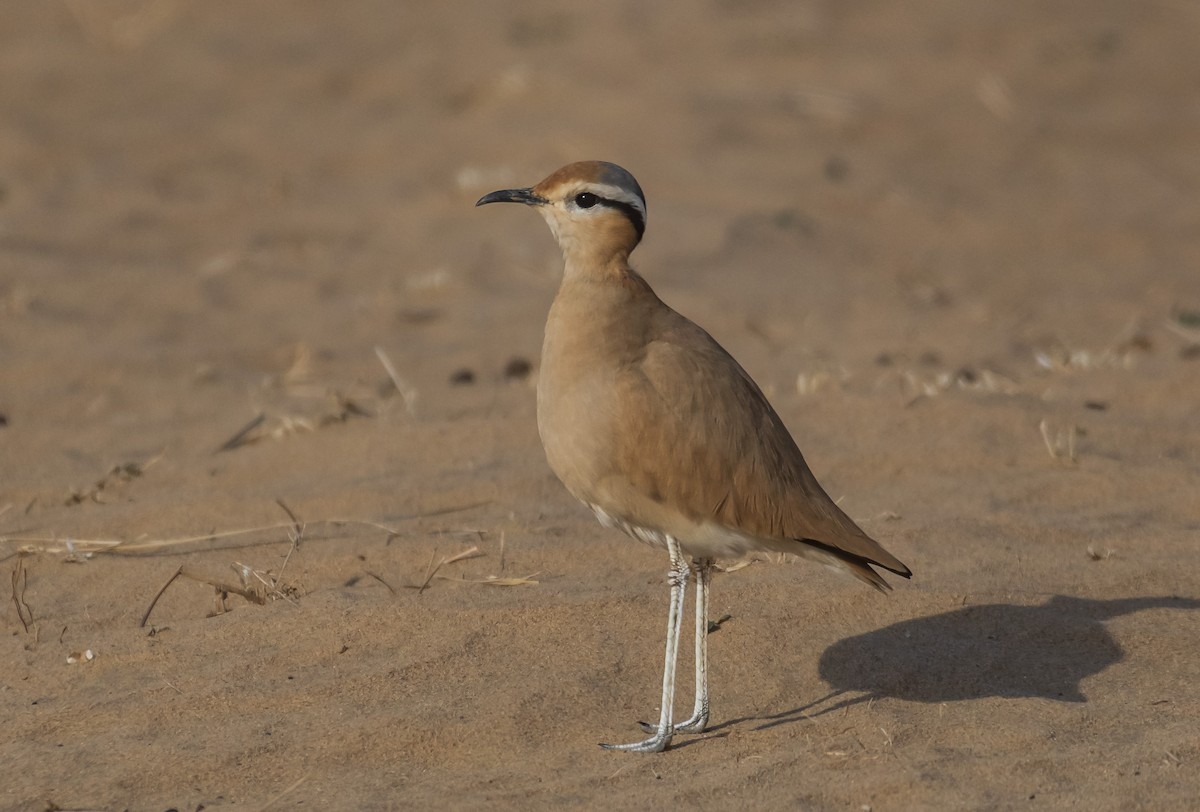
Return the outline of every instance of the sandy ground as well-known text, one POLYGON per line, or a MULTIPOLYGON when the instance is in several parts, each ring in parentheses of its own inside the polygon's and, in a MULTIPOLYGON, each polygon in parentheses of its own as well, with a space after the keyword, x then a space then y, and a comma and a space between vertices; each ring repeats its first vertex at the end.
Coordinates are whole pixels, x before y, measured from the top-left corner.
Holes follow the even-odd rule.
POLYGON ((0 555, 3 568, 1 809, 368 809, 504 807, 907 809, 1195 809, 1200 792, 1200 147, 1200 7, 1190 1, 683 3, 100 2, 8 3, 0 33, 0 555), (715 579, 712 617, 730 616, 711 638, 714 727, 654 757, 604 752, 595 743, 636 737, 635 720, 656 715, 665 609, 665 555, 598 526, 548 472, 536 435, 534 395, 542 321, 557 284, 560 257, 540 218, 517 207, 471 208, 480 193, 535 182, 563 163, 588 157, 617 161, 635 173, 649 196, 649 234, 633 260, 666 300, 710 330, 761 382, 831 494, 916 573, 886 598, 803 562, 757 562, 715 579), (304 524, 295 548, 281 500, 304 524), (221 606, 209 581, 234 589, 221 606))

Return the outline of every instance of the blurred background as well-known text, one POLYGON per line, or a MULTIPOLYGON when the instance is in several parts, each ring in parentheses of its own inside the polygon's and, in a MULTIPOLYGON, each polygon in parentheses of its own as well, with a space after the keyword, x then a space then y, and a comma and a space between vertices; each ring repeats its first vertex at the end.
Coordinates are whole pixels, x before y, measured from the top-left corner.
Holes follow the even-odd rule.
MULTIPOLYGON (((520 299, 553 293, 556 251, 550 239, 518 212, 472 212, 473 199, 495 187, 532 184, 563 163, 592 157, 616 161, 638 176, 651 204, 648 238, 635 259, 665 296, 705 325, 727 319, 730 295, 784 354, 800 346, 854 365, 880 354, 938 352, 950 367, 1006 355, 1013 344, 1056 339, 1088 346, 1109 341, 1137 314, 1154 318, 1199 305, 1200 67, 1200 7, 1188 2, 782 2, 562 3, 192 2, 185 0, 57 0, 8 8, 0 35, 0 274, 8 364, 37 334, 60 374, 113 356, 148 365, 168 346, 199 364, 238 352, 244 361, 293 341, 315 341, 332 353, 396 330, 397 313, 444 315, 412 332, 462 361, 496 365, 490 348, 437 330, 460 316, 481 328, 526 315, 520 299)), ((498 352, 537 353, 537 332, 523 327, 498 352)), ((412 376, 423 376, 416 354, 404 359, 412 376)))

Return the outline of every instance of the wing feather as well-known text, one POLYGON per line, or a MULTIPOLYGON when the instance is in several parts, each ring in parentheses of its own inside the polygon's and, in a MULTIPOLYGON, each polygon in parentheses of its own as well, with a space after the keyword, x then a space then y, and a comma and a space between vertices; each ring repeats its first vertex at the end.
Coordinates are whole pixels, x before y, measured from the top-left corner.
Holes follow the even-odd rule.
POLYGON ((633 490, 683 511, 694 523, 713 522, 753 537, 778 542, 789 540, 809 545, 841 561, 854 575, 880 589, 887 585, 868 565, 873 563, 908 578, 910 570, 865 533, 834 503, 817 481, 784 424, 750 376, 714 339, 693 323, 664 306, 662 323, 642 355, 617 381, 616 403, 621 404, 620 424, 635 429, 624 433, 612 461, 633 490))

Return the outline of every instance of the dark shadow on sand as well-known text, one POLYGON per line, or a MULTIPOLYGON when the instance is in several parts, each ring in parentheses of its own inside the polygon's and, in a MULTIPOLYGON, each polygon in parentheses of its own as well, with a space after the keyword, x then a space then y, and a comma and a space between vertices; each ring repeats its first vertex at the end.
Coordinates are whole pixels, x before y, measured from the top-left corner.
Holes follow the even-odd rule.
POLYGON ((832 693, 801 707, 767 717, 734 720, 726 724, 758 720, 757 730, 824 714, 873 699, 893 698, 916 702, 937 703, 996 697, 1049 699, 1066 702, 1087 702, 1079 683, 1122 660, 1125 653, 1103 624, 1112 618, 1147 609, 1200 610, 1200 600, 1173 596, 1117 599, 1106 601, 1057 596, 1038 606, 995 604, 975 605, 942 614, 907 621, 838 642, 826 649, 819 661, 819 674, 832 687, 832 693), (825 704, 850 693, 832 706, 825 704))

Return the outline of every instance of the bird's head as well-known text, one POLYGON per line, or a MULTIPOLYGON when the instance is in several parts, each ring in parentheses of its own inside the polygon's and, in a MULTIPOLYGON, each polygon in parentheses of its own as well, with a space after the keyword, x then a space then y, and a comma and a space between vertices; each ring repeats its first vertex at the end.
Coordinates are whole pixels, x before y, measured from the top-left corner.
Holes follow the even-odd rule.
POLYGON ((558 170, 533 187, 492 192, 480 198, 475 206, 498 202, 518 202, 535 207, 546 220, 563 251, 568 267, 580 262, 606 264, 617 258, 624 259, 636 246, 644 233, 646 216, 645 197, 635 178, 619 165, 600 161, 587 161, 570 164, 558 170))

